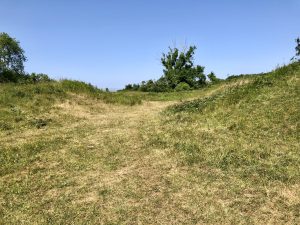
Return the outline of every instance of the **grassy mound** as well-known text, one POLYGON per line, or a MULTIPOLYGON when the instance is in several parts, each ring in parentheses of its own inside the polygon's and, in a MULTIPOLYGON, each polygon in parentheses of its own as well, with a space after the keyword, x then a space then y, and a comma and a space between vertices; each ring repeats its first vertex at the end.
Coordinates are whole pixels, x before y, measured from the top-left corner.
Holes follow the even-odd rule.
POLYGON ((169 138, 162 138, 168 145, 172 144, 176 151, 185 157, 188 163, 203 163, 233 173, 256 182, 278 181, 295 183, 300 181, 299 167, 300 163, 299 146, 299 129, 298 124, 300 120, 299 107, 300 97, 299 92, 300 66, 298 62, 278 69, 267 74, 236 78, 237 84, 210 96, 182 103, 169 107, 164 118, 164 134, 169 138))

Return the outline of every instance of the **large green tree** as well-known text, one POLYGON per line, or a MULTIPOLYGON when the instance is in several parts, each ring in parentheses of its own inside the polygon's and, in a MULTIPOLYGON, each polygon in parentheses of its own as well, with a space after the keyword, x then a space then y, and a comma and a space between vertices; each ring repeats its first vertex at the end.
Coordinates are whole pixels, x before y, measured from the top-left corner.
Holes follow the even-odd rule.
POLYGON ((187 83, 191 87, 196 87, 205 84, 206 80, 204 73, 204 68, 198 65, 194 67, 194 59, 193 57, 195 53, 196 47, 194 46, 190 46, 187 51, 182 51, 180 52, 178 48, 169 48, 169 52, 166 54, 163 53, 161 60, 162 64, 164 67, 164 76, 168 83, 168 86, 173 89, 180 83, 187 83))
POLYGON ((0 72, 7 71, 12 71, 16 73, 20 74, 24 73, 24 63, 26 60, 26 58, 24 54, 24 50, 20 47, 20 43, 14 38, 10 37, 7 33, 2 32, 1 34, 0 32, 0 72))

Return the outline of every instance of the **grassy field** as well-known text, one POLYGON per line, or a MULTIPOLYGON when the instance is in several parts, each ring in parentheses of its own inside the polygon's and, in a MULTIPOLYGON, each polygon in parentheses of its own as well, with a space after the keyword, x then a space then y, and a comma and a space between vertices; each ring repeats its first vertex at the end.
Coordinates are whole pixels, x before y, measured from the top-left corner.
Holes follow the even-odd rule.
POLYGON ((244 76, 219 83, 197 91, 165 93, 151 93, 127 92, 107 93, 80 82, 64 81, 32 85, 0 84, 0 224, 300 224, 300 148, 299 144, 300 98, 300 63, 295 63, 262 75, 244 76))

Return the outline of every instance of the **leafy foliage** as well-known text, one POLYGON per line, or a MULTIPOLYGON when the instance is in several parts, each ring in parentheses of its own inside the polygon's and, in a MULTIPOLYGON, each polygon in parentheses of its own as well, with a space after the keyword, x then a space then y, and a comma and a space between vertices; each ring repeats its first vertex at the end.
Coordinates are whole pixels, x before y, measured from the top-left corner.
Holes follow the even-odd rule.
POLYGON ((39 83, 48 82, 52 81, 49 77, 48 75, 41 73, 21 74, 16 72, 12 70, 5 70, 0 73, 0 83, 5 83, 9 82, 25 84, 32 84, 39 83))
POLYGON ((220 79, 216 77, 216 76, 212 71, 211 73, 206 76, 209 78, 209 79, 211 83, 217 83, 221 80, 220 79))
POLYGON ((11 37, 6 33, 0 33, 0 72, 3 71, 10 70, 16 72, 14 73, 22 74, 24 71, 24 67, 23 63, 27 60, 24 54, 24 51, 20 46, 19 42, 15 39, 11 37))
MULTIPOLYGON (((163 53, 162 55, 161 62, 164 68, 162 77, 156 81, 154 80, 142 81, 140 85, 130 84, 125 86, 125 90, 138 90, 146 92, 164 92, 194 89, 198 89, 207 85, 207 81, 206 77, 204 73, 204 67, 198 65, 194 65, 194 57, 196 46, 190 46, 187 51, 181 51, 177 48, 170 48, 167 54, 163 53)), ((214 83, 220 80, 212 73, 210 74, 211 80, 214 83)))
POLYGON ((190 46, 187 52, 179 52, 178 48, 171 49, 170 47, 168 53, 163 55, 161 59, 162 65, 165 67, 163 71, 169 87, 173 89, 180 83, 183 82, 187 84, 192 87, 197 87, 203 85, 205 85, 206 79, 205 75, 203 74, 204 70, 204 67, 198 66, 194 66, 194 62, 193 56, 196 50, 196 46, 190 46))
POLYGON ((291 60, 292 61, 296 60, 297 62, 297 60, 300 61, 300 39, 299 36, 296 40, 295 38, 296 45, 295 49, 296 53, 295 56, 292 57, 291 60))
POLYGON ((32 74, 25 76, 25 81, 27 81, 29 83, 33 83, 48 82, 52 81, 47 74, 40 73, 36 74, 37 73, 32 73, 32 74))
POLYGON ((297 46, 295 48, 296 52, 296 56, 300 56, 300 38, 297 38, 296 40, 297 46))
POLYGON ((185 91, 190 90, 190 88, 189 84, 185 83, 186 82, 182 82, 180 83, 175 87, 175 91, 185 91))
POLYGON ((0 83, 12 82, 16 83, 18 82, 24 78, 24 75, 17 73, 11 70, 4 70, 0 71, 0 83))
POLYGON ((0 83, 12 82, 15 83, 31 83, 50 82, 51 80, 48 75, 40 73, 40 74, 33 73, 31 74, 26 74, 24 71, 24 67, 23 63, 27 60, 24 54, 24 51, 21 47, 19 42, 15 39, 11 37, 6 33, 0 33, 0 83))

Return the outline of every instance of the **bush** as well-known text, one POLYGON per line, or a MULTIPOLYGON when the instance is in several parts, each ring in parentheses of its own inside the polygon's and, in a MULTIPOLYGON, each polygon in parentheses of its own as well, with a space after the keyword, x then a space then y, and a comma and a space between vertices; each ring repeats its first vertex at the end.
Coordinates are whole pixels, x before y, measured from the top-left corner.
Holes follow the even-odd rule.
POLYGON ((189 84, 185 83, 186 82, 182 82, 180 83, 175 87, 175 91, 185 91, 190 90, 190 88, 189 84))
POLYGON ((48 82, 52 81, 49 77, 48 75, 42 73, 36 74, 37 73, 33 73, 31 74, 26 76, 26 82, 29 83, 35 83, 48 82))
POLYGON ((19 82, 20 80, 24 80, 24 76, 26 76, 15 72, 11 70, 3 70, 0 74, 0 83, 14 82, 15 83, 19 82))
POLYGON ((216 76, 212 71, 211 73, 206 76, 209 78, 209 79, 211 83, 217 83, 221 80, 220 79, 216 77, 216 76))
POLYGON ((31 74, 21 74, 16 72, 12 70, 3 70, 0 74, 0 83, 9 83, 7 82, 18 83, 33 84, 37 83, 48 82, 52 81, 49 77, 48 75, 40 73, 40 74, 33 73, 31 74))
POLYGON ((132 84, 128 84, 125 86, 125 90, 132 90, 133 88, 132 84))

